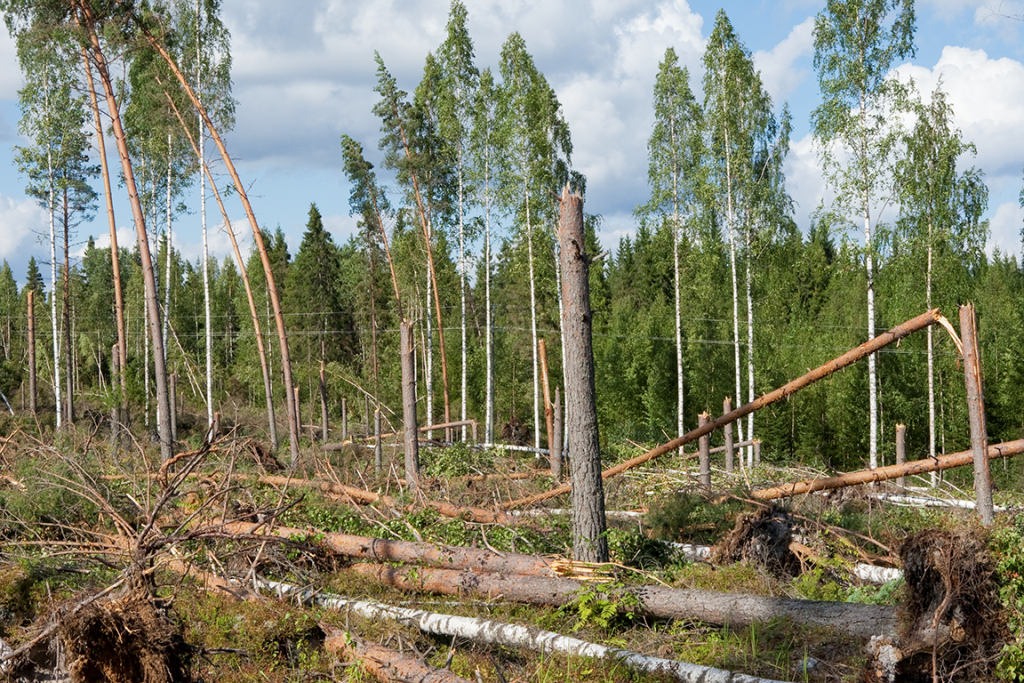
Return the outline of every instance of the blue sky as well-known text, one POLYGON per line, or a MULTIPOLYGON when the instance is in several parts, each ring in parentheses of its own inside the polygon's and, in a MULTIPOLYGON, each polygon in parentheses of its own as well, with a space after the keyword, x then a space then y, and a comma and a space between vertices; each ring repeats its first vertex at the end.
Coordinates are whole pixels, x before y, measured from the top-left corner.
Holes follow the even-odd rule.
MULTIPOLYGON (((646 200, 646 142, 652 120, 650 101, 656 67, 668 46, 674 46, 699 92, 703 47, 718 10, 723 7, 750 51, 776 104, 789 101, 795 128, 786 168, 788 189, 797 202, 796 221, 806 231, 809 214, 827 194, 809 133, 809 115, 820 100, 814 66, 811 27, 824 2, 648 2, 637 0, 546 1, 466 0, 479 66, 497 68, 499 48, 510 32, 518 30, 562 102, 574 141, 573 165, 588 176, 588 211, 604 215, 601 238, 609 248, 633 230, 632 209, 646 200)), ((269 0, 223 0, 224 19, 232 34, 237 125, 226 138, 262 226, 283 228, 294 251, 300 241, 310 202, 316 202, 337 242, 347 241, 355 222, 348 215, 348 186, 341 168, 339 137, 344 132, 361 141, 372 160, 377 161, 378 123, 369 111, 376 100, 373 54, 377 49, 406 91, 419 81, 425 56, 443 40, 448 0, 304 0, 296 4, 269 0)), ((979 155, 972 163, 985 171, 990 193, 991 248, 1019 254, 1022 213, 1017 203, 1024 157, 1024 47, 1020 41, 1024 3, 1017 0, 934 0, 918 3, 917 56, 897 68, 928 94, 941 76, 965 138, 976 143, 979 155)), ((20 282, 30 255, 48 261, 48 249, 38 237, 46 228, 45 213, 23 194, 24 181, 13 167, 11 146, 22 143, 17 134, 19 74, 12 41, 0 37, 0 259, 8 260, 20 282)), ((179 219, 174 229, 176 243, 192 261, 201 253, 197 195, 186 198, 194 212, 179 219)), ((127 199, 120 195, 115 208, 121 240, 135 240, 127 199)), ((82 242, 91 232, 105 245, 106 218, 102 215, 79 231, 82 242)), ((228 238, 214 227, 210 238, 214 254, 229 254, 228 238)), ((231 213, 240 233, 247 232, 240 206, 231 213)), ((889 221, 896 215, 891 207, 881 218, 889 221)))

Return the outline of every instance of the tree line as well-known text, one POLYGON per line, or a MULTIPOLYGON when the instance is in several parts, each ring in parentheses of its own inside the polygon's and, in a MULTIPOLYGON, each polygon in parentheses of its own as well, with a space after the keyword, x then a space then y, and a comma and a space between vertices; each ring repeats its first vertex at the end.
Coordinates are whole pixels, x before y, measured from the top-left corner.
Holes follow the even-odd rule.
MULTIPOLYGON (((275 406, 284 402, 292 449, 317 416, 322 396, 330 419, 339 419, 344 397, 351 416, 364 421, 378 405, 395 428, 401 420, 400 326, 413 324, 420 417, 427 425, 478 418, 486 439, 545 446, 543 382, 562 387, 561 296, 555 197, 566 184, 585 194, 586 178, 572 167, 572 138, 560 102, 516 32, 507 38, 496 69, 477 67, 464 4, 452 2, 444 42, 426 58, 421 81, 407 93, 377 54, 382 170, 371 165, 360 141, 342 135, 339 150, 360 230, 342 244, 335 243, 313 203, 301 243, 292 255, 282 233, 261 227, 247 208, 255 245, 248 255, 185 262, 170 240, 185 189, 202 178, 201 197, 224 202, 245 194, 236 174, 225 184, 212 172, 203 145, 233 124, 229 42, 216 2, 106 3, 100 12, 83 2, 7 0, 2 6, 25 72, 22 131, 32 143, 18 155, 29 189, 53 218, 49 286, 33 260, 20 292, 6 263, 0 271, 0 389, 11 398, 27 391, 27 291, 33 290, 41 388, 55 415, 73 421, 75 396, 93 406, 122 406, 134 424, 161 425, 160 375, 177 374, 180 391, 209 417, 226 405, 267 410, 268 435, 277 443, 275 406), (87 246, 80 263, 59 262, 59 246, 95 212, 98 148, 118 117, 136 188, 133 214, 140 237, 134 248, 87 246), (130 76, 102 113, 95 97, 104 48, 118 50, 130 76), (281 354, 267 354, 276 327, 281 354)), ((654 122, 648 145, 650 196, 636 209, 636 232, 590 268, 598 414, 606 449, 628 440, 662 441, 693 428, 701 412, 719 413, 727 396, 737 406, 932 306, 951 314, 959 303, 977 302, 991 440, 1019 438, 1024 426, 1015 402, 1016 379, 1024 367, 1021 268, 1010 255, 985 255, 987 191, 941 86, 926 99, 888 75, 895 59, 913 55, 913 2, 832 1, 816 19, 815 61, 823 96, 811 122, 836 204, 820 207, 807 227, 796 226, 783 170, 792 125, 787 106, 771 102, 748 51, 724 12, 718 13, 703 59, 702 97, 671 47, 659 65, 653 95, 654 122), (885 202, 900 207, 897 221, 877 224, 872 211, 885 202)), ((766 457, 848 468, 891 460, 894 425, 907 424, 910 448, 931 453, 960 450, 967 441, 963 380, 953 344, 929 332, 805 392, 741 427, 740 440, 761 439, 766 457)), ((585 217, 588 253, 598 254, 599 215, 585 217)))

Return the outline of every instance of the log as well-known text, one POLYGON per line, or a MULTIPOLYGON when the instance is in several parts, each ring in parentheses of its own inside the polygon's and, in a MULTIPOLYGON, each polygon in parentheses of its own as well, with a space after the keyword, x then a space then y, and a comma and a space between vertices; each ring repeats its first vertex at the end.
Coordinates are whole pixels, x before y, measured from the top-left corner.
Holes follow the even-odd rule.
POLYGON ((973 458, 974 487, 979 518, 983 526, 990 527, 994 524, 992 488, 989 460, 987 456, 987 435, 982 380, 974 306, 970 303, 961 307, 959 312, 963 350, 963 357, 971 443, 973 458))
POLYGON ((523 647, 542 653, 561 652, 567 655, 618 660, 629 668, 646 673, 670 676, 681 683, 780 683, 772 680, 747 676, 715 668, 655 657, 603 646, 542 629, 476 618, 449 615, 333 596, 298 589, 284 584, 266 581, 262 584, 282 597, 298 596, 302 600, 311 600, 328 609, 351 611, 369 619, 387 619, 415 626, 425 633, 462 638, 478 643, 513 648, 523 647))
MULTIPOLYGON (((741 628, 780 617, 786 617, 798 623, 831 628, 865 640, 877 635, 896 637, 895 611, 892 607, 851 603, 838 603, 723 593, 704 590, 679 589, 661 586, 636 586, 620 589, 621 598, 639 602, 636 612, 658 618, 698 620, 708 624, 741 628)), ((372 564, 356 564, 348 570, 372 578, 384 584, 403 590, 455 595, 472 594, 533 604, 560 606, 571 602, 578 597, 582 583, 566 578, 551 578, 481 572, 463 572, 445 569, 401 568, 372 564)))
POLYGON ((418 683, 475 683, 446 670, 430 666, 416 656, 396 651, 371 642, 332 626, 320 624, 327 637, 324 643, 326 650, 335 655, 341 655, 358 660, 367 672, 377 680, 386 683, 394 681, 414 681, 418 683))
MULTIPOLYGON (((601 477, 607 479, 688 444, 717 429, 740 419, 760 409, 786 398, 800 390, 920 330, 944 320, 938 309, 933 309, 895 327, 796 379, 702 426, 631 459, 603 471, 601 477)), ((572 488, 568 485, 562 485, 546 492, 506 503, 502 508, 507 509, 535 503, 569 492, 572 488)))
MULTIPOLYGON (((828 477, 787 484, 751 492, 752 497, 759 500, 771 500, 823 490, 835 489, 860 484, 878 482, 900 477, 947 469, 972 464, 973 458, 973 451, 962 452, 910 462, 903 465, 893 465, 828 477)), ((988 458, 992 459, 1024 454, 1024 439, 988 446, 988 458)))
POLYGON ((288 538, 303 536, 323 537, 323 544, 334 553, 355 558, 387 562, 416 563, 454 569, 554 577, 549 560, 543 557, 513 553, 497 553, 491 550, 433 544, 432 543, 389 540, 338 533, 327 533, 316 530, 306 530, 284 527, 269 527, 246 522, 227 522, 223 526, 225 532, 237 534, 262 534, 288 538))

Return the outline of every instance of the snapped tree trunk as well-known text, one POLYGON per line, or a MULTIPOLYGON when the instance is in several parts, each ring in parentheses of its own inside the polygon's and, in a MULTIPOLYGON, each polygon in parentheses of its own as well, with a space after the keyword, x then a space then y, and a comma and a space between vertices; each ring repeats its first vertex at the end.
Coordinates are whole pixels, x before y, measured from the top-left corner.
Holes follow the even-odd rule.
POLYGON ((991 477, 987 449, 987 435, 980 358, 978 347, 974 304, 968 304, 960 307, 959 313, 963 348, 963 357, 970 429, 972 458, 974 467, 974 487, 980 521, 985 526, 991 526, 994 521, 991 477))
POLYGON ((401 367, 402 381, 404 444, 404 455, 406 482, 411 491, 415 492, 418 488, 419 478, 418 437, 416 407, 416 379, 414 365, 414 351, 412 327, 410 322, 402 320, 400 326, 401 367))
POLYGON ((35 290, 28 290, 27 295, 27 322, 28 344, 29 396, 29 402, 30 410, 34 416, 37 412, 37 375, 34 300, 35 290))
POLYGON ((563 277, 562 293, 565 304, 562 325, 566 350, 565 379, 568 414, 567 432, 572 435, 570 460, 573 520, 573 555, 576 560, 595 562, 608 562, 605 510, 596 404, 589 287, 589 257, 586 252, 583 217, 583 197, 565 186, 560 201, 559 235, 563 277))

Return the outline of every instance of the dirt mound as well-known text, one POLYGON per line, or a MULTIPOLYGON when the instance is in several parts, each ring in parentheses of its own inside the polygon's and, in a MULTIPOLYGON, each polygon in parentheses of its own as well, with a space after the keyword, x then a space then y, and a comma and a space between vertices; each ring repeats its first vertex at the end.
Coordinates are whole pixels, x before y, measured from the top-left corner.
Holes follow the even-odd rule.
POLYGON ((1001 612, 994 568, 982 532, 978 530, 951 531, 943 530, 925 530, 909 537, 900 549, 905 582, 901 624, 900 645, 904 659, 900 667, 901 673, 932 672, 942 680, 973 681, 991 679, 996 658, 1002 647, 1006 627, 1001 612))
POLYGON ((799 558, 790 550, 794 520, 788 512, 780 508, 769 506, 752 513, 740 516, 732 530, 711 549, 711 560, 716 563, 743 562, 752 563, 762 567, 776 576, 796 576, 800 570, 799 558))
POLYGON ((282 471, 284 467, 274 454, 267 449, 261 442, 250 439, 242 443, 242 448, 252 459, 258 467, 262 468, 265 472, 274 473, 282 471))

